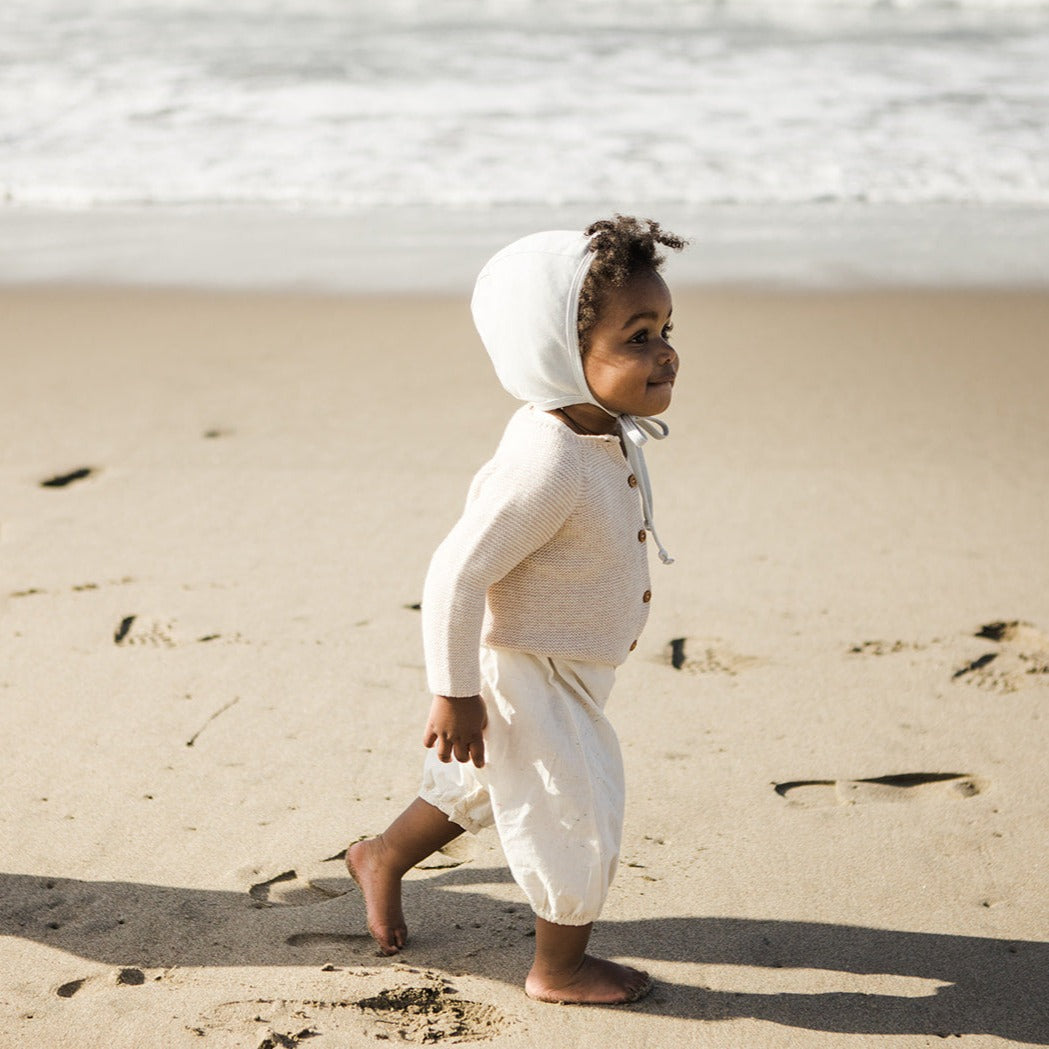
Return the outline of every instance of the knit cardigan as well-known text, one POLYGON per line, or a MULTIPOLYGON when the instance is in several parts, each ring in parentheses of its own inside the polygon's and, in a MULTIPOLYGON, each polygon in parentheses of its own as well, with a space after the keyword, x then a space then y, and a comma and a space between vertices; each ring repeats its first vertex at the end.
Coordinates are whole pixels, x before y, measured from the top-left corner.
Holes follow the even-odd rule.
POLYGON ((618 666, 633 647, 647 619, 650 597, 645 528, 637 485, 616 435, 581 436, 546 412, 527 404, 513 415, 493 458, 474 476, 463 515, 434 554, 424 586, 422 613, 428 686, 435 695, 466 696, 480 693, 479 644, 618 666))

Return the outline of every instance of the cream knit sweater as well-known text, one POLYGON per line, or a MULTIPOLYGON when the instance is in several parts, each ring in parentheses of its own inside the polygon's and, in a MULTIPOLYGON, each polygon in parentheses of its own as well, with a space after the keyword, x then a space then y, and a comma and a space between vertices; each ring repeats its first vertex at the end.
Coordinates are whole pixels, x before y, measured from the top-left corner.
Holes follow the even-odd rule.
POLYGON ((616 436, 580 436, 550 414, 528 404, 514 413, 493 458, 474 477, 463 515, 435 553, 425 583, 422 608, 428 686, 435 695, 464 696, 480 693, 479 644, 613 665, 622 664, 646 622, 650 598, 646 535, 636 482, 616 436))

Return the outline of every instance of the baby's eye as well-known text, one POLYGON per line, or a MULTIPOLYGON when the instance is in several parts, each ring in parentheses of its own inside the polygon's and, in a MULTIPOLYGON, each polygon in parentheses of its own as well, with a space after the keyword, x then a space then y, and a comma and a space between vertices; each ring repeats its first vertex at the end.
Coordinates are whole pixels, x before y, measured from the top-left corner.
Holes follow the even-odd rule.
POLYGON ((662 338, 666 340, 670 338, 673 331, 674 327, 672 322, 668 322, 662 330, 662 338))
POLYGON ((629 341, 632 343, 643 344, 648 341, 648 330, 642 329, 632 336, 629 341))

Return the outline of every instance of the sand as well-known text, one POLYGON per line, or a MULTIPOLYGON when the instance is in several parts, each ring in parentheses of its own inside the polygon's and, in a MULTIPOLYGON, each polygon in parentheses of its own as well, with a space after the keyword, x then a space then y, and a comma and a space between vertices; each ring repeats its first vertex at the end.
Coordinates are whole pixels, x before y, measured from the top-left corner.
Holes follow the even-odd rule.
POLYGON ((478 348, 463 298, 301 296, 48 287, 0 292, 0 521, 3 783, 0 793, 0 1047, 348 1047, 380 1042, 743 1047, 929 1046, 955 1035, 971 1046, 1049 1045, 1049 845, 1045 799, 1049 790, 1049 476, 1049 294, 995 292, 784 293, 677 289, 676 330, 684 361, 667 441, 649 452, 661 535, 678 563, 653 566, 653 617, 611 700, 627 764, 628 808, 623 861, 593 948, 650 969, 658 985, 647 1001, 621 1009, 547 1007, 519 990, 531 955, 530 915, 488 835, 410 876, 406 896, 413 943, 399 959, 380 958, 366 935, 362 902, 337 858, 350 839, 379 830, 415 793, 426 704, 417 608, 425 566, 512 409, 478 348))

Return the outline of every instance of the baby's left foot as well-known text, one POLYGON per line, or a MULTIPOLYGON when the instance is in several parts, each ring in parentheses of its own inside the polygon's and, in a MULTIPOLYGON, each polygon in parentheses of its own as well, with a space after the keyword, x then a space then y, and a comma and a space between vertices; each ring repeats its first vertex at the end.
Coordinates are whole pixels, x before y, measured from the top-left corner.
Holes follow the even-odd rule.
POLYGON ((388 860, 384 840, 380 837, 357 842, 347 848, 346 863, 349 872, 360 888, 365 898, 368 927, 370 933, 384 955, 397 954, 407 943, 407 930, 401 904, 401 877, 388 860))
POLYGON ((636 1001, 648 994, 652 987, 651 979, 646 972, 585 954, 582 962, 574 972, 568 974, 547 972, 534 965, 526 980, 525 989, 529 997, 542 1002, 568 1004, 624 1004, 636 1001))

